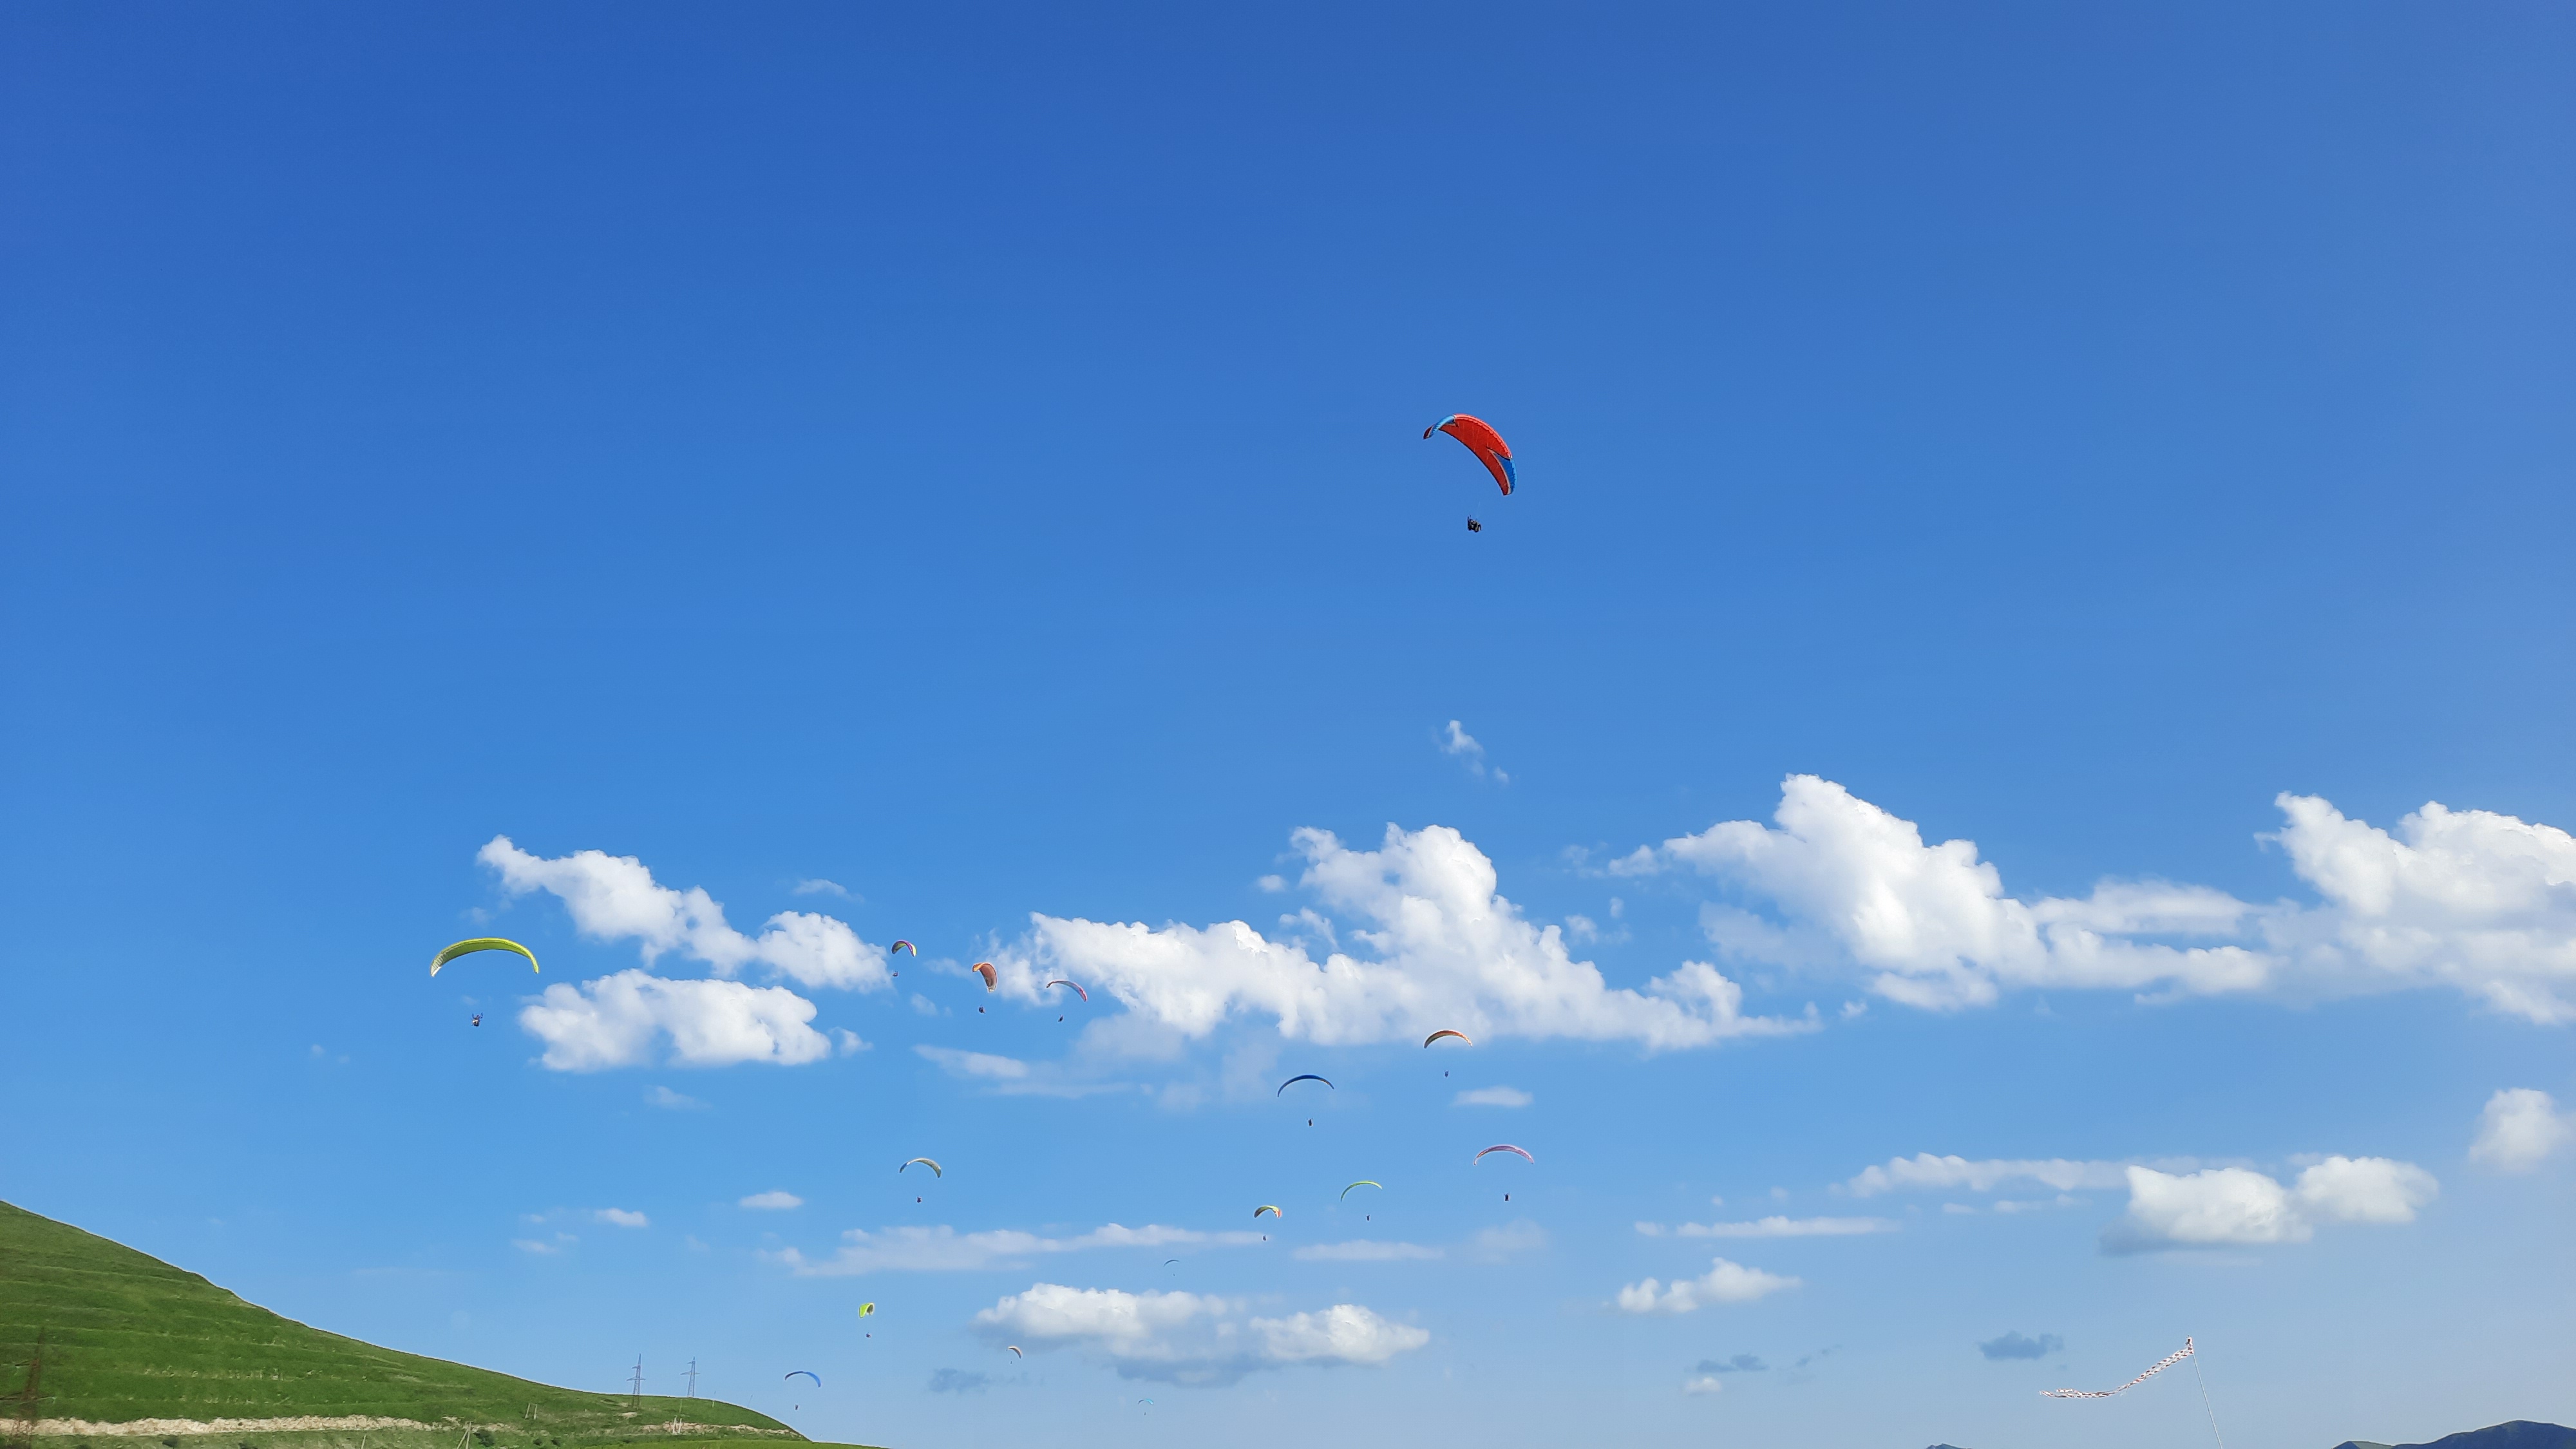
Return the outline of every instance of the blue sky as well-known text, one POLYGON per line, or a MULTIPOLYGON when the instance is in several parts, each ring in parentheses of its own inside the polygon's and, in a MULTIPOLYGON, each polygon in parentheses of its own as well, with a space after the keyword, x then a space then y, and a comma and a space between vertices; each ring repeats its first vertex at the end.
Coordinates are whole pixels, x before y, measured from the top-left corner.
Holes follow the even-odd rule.
POLYGON ((35 1144, 0 1158, 0 1195, 171 1258, 298 1319, 564 1384, 699 1381, 823 1437, 935 1446, 1042 1429, 1071 1443, 1553 1442, 1615 1423, 1624 1443, 2140 1445, 2208 1431, 2188 1379, 2070 1405, 2036 1389, 2112 1386, 2196 1334, 2220 1427, 2247 1442, 2395 1441, 2576 1410, 2559 1346, 2576 1330, 2576 867, 2568 463, 2576 437, 2576 24, 2547 6, 1636 9, 982 10, 18 5, 0 17, 0 583, 10 1043, 0 1078, 35 1144), (1429 422, 1466 410, 1502 427, 1524 483, 1508 500, 1429 422), (489 955, 425 976, 437 945, 491 930, 532 945, 542 977, 489 955))

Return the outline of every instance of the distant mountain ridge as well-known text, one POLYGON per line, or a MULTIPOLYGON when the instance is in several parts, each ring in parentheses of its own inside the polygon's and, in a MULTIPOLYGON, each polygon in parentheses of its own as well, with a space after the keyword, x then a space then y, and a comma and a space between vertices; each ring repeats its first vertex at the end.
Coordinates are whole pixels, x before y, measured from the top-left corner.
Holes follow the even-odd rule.
POLYGON ((2350 1440, 2336 1449, 2576 1449, 2576 1429, 2553 1424, 2517 1420, 2469 1431, 2455 1433, 2423 1445, 2387 1445, 2369 1441, 2350 1440))
MULTIPOLYGON (((2576 1429, 2541 1422, 2516 1420, 2479 1429, 2451 1434, 2428 1444, 2391 1445, 2370 1441, 2348 1440, 2335 1449, 2576 1449, 2576 1429)), ((1932 1445, 1927 1449, 1960 1449, 1944 1443, 1932 1445)))

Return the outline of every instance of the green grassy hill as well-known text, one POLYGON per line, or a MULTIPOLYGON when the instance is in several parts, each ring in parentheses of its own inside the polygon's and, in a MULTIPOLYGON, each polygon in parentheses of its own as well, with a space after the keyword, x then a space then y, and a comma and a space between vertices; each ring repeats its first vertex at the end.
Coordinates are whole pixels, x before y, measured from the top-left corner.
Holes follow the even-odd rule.
MULTIPOLYGON (((246 1302, 203 1278, 79 1229, 0 1202, 0 1420, 18 1419, 39 1329, 45 1333, 37 1418, 110 1424, 147 1419, 213 1420, 367 1416, 418 1421, 438 1430, 319 1430, 96 1438, 93 1449, 237 1449, 548 1449, 569 1449, 666 1440, 675 1417, 699 1428, 684 1435, 690 1449, 736 1449, 806 1443, 799 1434, 765 1415, 720 1401, 646 1396, 638 1409, 626 1397, 563 1389, 427 1357, 393 1351, 305 1326, 246 1302)), ((49 1436, 45 1449, 74 1444, 76 1436, 49 1436)))

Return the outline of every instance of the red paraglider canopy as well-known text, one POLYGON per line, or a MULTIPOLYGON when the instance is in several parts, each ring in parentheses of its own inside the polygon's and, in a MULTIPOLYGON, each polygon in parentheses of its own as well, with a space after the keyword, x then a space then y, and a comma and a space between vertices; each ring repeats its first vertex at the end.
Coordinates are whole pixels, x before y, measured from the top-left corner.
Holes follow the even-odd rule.
POLYGON ((1483 462, 1505 495, 1512 494, 1516 485, 1516 471, 1509 446, 1495 429, 1472 415, 1458 414, 1449 417, 1425 431, 1424 438, 1429 438, 1435 432, 1447 433, 1466 447, 1483 462))

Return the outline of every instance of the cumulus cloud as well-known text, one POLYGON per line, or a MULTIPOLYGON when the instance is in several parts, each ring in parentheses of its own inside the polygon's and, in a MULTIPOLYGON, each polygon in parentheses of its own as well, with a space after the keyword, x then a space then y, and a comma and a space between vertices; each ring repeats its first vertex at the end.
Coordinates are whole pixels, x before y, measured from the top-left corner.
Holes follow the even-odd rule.
POLYGON ((2012 1330, 1994 1339, 1980 1342, 1975 1346, 1988 1361, 2035 1360, 2062 1349, 2063 1341, 2059 1335, 2045 1333, 2032 1338, 2012 1330))
POLYGON ((837 882, 823 878, 800 879, 792 888, 791 893, 800 896, 821 894, 846 899, 852 898, 852 893, 837 882))
POLYGON ((2562 830, 2483 810, 2454 811, 2434 802, 2401 819, 2394 834, 2345 817, 2322 798, 2283 794, 2276 799, 2288 822, 2275 836, 2297 873, 2326 899, 2324 909, 2286 913, 2266 923, 2278 949, 2310 977, 2348 991, 2446 983, 2506 1011, 2543 1024, 2576 1021, 2576 837, 2562 830))
POLYGON ((1975 1192, 1989 1192, 2011 1183, 2030 1182, 2065 1192, 2080 1189, 2110 1189, 2126 1185, 2128 1163, 2058 1159, 1970 1159, 1921 1153, 1912 1157, 1891 1159, 1886 1165, 1866 1168, 1843 1185, 1856 1196, 1869 1196, 1898 1190, 1947 1190, 1963 1188, 1975 1192))
POLYGON ((2289 1191, 2275 1179, 2247 1168, 2215 1168, 2179 1177, 2141 1168, 2131 1183, 2132 1199, 2129 1219, 2105 1235, 2105 1248, 2140 1251, 2152 1247, 2209 1244, 2248 1244, 2303 1241, 2312 1236, 2313 1227, 2296 1212, 2289 1191))
POLYGON ((1685 1378, 1681 1386, 1683 1394, 1696 1396, 1703 1395, 1714 1395, 1722 1392, 1724 1387, 1723 1380, 1711 1375, 1693 1375, 1685 1378))
POLYGON ((542 1063, 555 1070, 586 1071, 644 1064, 656 1060, 656 1044, 668 1041, 667 1061, 680 1066, 714 1066, 753 1062, 793 1065, 820 1061, 831 1054, 831 1041, 810 1025, 817 1007, 784 987, 755 987, 727 980, 672 980, 632 969, 578 985, 557 983, 519 1013, 520 1026, 545 1044, 542 1063))
POLYGON ((1535 1100, 1530 1093, 1508 1086, 1499 1085, 1461 1091, 1454 1097, 1454 1105, 1469 1106, 1486 1106, 1517 1109, 1528 1106, 1535 1100))
POLYGON ((1753 821, 1725 821, 1623 863, 1630 872, 1673 866, 1711 875, 1777 911, 1777 920, 1718 903, 1703 909, 1703 927, 1724 955, 1782 965, 1856 968, 1869 976, 1872 991, 1918 1007, 1951 1008, 1989 1003, 2010 986, 2144 987, 2166 983, 2206 991, 2246 989, 2263 983, 2264 961, 2240 946, 2184 947, 2129 940, 2134 934, 2225 935, 2234 933, 2253 908, 2211 889, 2152 883, 2104 883, 2088 898, 2023 901, 2005 895, 1999 872, 1965 839, 1926 845, 1918 827, 1814 775, 1788 778, 1772 827, 1753 821))
POLYGON ((772 1190, 746 1196, 738 1200, 738 1206, 745 1209, 774 1211, 795 1209, 804 1205, 804 1200, 795 1194, 782 1190, 772 1190))
POLYGON ((644 1212, 613 1207, 597 1209, 593 1215, 595 1220, 621 1227, 641 1229, 649 1226, 649 1218, 644 1212))
POLYGON ((2207 887, 2148 880, 2104 880, 2086 897, 2017 899, 1970 840, 1927 844, 1918 826, 1815 776, 1787 778, 1772 824, 1730 820, 1614 861, 1612 875, 1692 870, 1713 878, 1742 903, 1704 905, 1701 925, 1724 959, 1861 974, 1877 995, 1923 1008, 1952 1009, 1991 1003, 2009 988, 2115 989, 2173 995, 2268 991, 2312 997, 2445 984, 2535 1023, 2576 1021, 2576 836, 2506 815, 2427 804, 2389 831, 2347 818, 2319 797, 2278 795, 2285 827, 2269 836, 2320 901, 2255 905, 2207 887))
POLYGON ((1269 1362, 1381 1365, 1397 1354, 1426 1345, 1431 1334, 1417 1327, 1391 1322, 1358 1305, 1336 1305, 1319 1311, 1298 1313, 1284 1319, 1252 1319, 1249 1326, 1260 1339, 1262 1356, 1269 1362))
POLYGON ((644 1100, 650 1105, 668 1110, 704 1110, 708 1105, 699 1099, 677 1092, 663 1085, 655 1085, 645 1091, 644 1100))
POLYGON ((1298 883, 1354 923, 1342 933, 1367 951, 1365 957, 1334 948, 1319 962, 1304 942, 1268 938, 1241 920, 1205 927, 1102 922, 1034 915, 1030 934, 995 956, 1006 994, 1034 1003, 1049 975, 1070 975, 1108 993, 1144 1021, 1186 1039, 1204 1037, 1233 1018, 1267 1018, 1285 1038, 1331 1045, 1418 1039, 1431 1030, 1453 1026, 1473 1035, 1631 1042, 1652 1050, 1705 1046, 1736 1038, 1812 1030, 1814 1022, 1743 1015, 1740 987, 1705 963, 1687 962, 1641 989, 1611 988, 1595 965, 1572 958, 1559 927, 1535 925, 1497 891, 1492 862, 1454 829, 1437 825, 1410 832, 1390 826, 1379 850, 1354 850, 1324 831, 1300 830, 1293 839, 1308 863, 1298 883))
POLYGON ((526 1239, 512 1239, 513 1246, 525 1252, 535 1255, 558 1255, 562 1250, 559 1245, 538 1240, 526 1239))
POLYGON ((1405 1242, 1366 1240, 1352 1240, 1338 1243, 1309 1245, 1297 1248, 1291 1256, 1300 1261, 1365 1262, 1432 1260, 1444 1257, 1443 1249, 1405 1242))
POLYGON ((1696 1279, 1677 1280, 1667 1285, 1652 1277, 1620 1289, 1615 1300, 1617 1308, 1627 1313, 1678 1315, 1716 1304, 1750 1302, 1779 1291, 1800 1286, 1800 1280, 1741 1265, 1721 1257, 1713 1259, 1711 1272, 1696 1279))
POLYGON ((2506 1172, 2529 1172, 2556 1151, 2576 1141, 2576 1113, 2561 1114, 2549 1094, 2535 1089, 2504 1089, 2493 1094, 2481 1114, 2477 1135, 2469 1151, 2472 1159, 2506 1172))
POLYGON ((1022 1293, 1009 1295, 974 1316, 973 1329, 992 1343, 1014 1342, 1033 1352, 1072 1348, 1111 1365, 1123 1376, 1189 1384, 1229 1384, 1255 1371, 1301 1364, 1377 1366, 1429 1342, 1428 1331, 1391 1321, 1360 1305, 1343 1304, 1281 1318, 1248 1317, 1242 1301, 1182 1292, 1131 1293, 1039 1283, 1022 1293))
POLYGON ((2439 1193, 2435 1179, 2418 1166, 2389 1159, 2329 1156, 2306 1167, 2290 1185, 2248 1168, 2224 1167, 2174 1175, 2135 1165, 2127 1169, 2131 1200, 2127 1216, 2104 1231, 2102 1245, 2106 1252, 2123 1253, 2192 1246, 2245 1246, 2308 1241, 2319 1224, 2404 1224, 2439 1193))
POLYGON ((851 1276, 883 1271, 971 1271, 1012 1264, 1037 1256, 1107 1248, 1161 1249, 1170 1247, 1245 1246, 1261 1242, 1261 1234, 1249 1231, 1208 1232, 1156 1225, 1132 1229, 1113 1223, 1074 1237, 1052 1238, 1013 1229, 960 1233, 951 1227, 892 1227, 873 1232, 855 1228, 843 1233, 844 1243, 831 1257, 817 1262, 790 1247, 773 1256, 799 1276, 851 1276))
POLYGON ((1797 1219, 1776 1215, 1749 1221, 1677 1224, 1668 1229, 1659 1223, 1640 1222, 1635 1225, 1641 1235, 1718 1238, 1766 1238, 1863 1235, 1898 1231, 1902 1225, 1890 1219, 1870 1217, 1820 1217, 1797 1219))
POLYGON ((727 924, 722 906, 700 887, 682 891, 659 885, 639 859, 585 849, 557 859, 540 857, 517 848, 507 836, 497 836, 478 852, 478 859, 499 873, 504 889, 514 897, 543 889, 563 900, 580 933, 595 940, 637 940, 647 965, 672 952, 705 962, 720 975, 730 977, 747 965, 762 964, 807 987, 876 990, 891 984, 883 951, 860 940, 845 922, 815 913, 783 912, 771 917, 758 937, 748 936, 727 924))
POLYGON ((2329 1156, 2303 1169, 2295 1183, 2295 1197, 2303 1213, 2320 1223, 2403 1224, 2414 1222, 2417 1210, 2438 1195, 2438 1184, 2430 1174, 2413 1164, 2382 1158, 2356 1158, 2329 1156))

